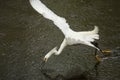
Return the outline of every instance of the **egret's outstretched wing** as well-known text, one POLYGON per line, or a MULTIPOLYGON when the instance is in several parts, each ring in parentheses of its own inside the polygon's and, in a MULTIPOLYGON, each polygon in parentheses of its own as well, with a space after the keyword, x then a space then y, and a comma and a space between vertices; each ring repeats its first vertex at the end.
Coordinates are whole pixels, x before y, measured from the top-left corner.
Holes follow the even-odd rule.
POLYGON ((69 26, 65 19, 66 18, 61 17, 57 15, 48 8, 39 0, 29 0, 30 2, 30 3, 35 10, 46 18, 53 21, 54 23, 64 34, 64 36, 69 29, 69 26))

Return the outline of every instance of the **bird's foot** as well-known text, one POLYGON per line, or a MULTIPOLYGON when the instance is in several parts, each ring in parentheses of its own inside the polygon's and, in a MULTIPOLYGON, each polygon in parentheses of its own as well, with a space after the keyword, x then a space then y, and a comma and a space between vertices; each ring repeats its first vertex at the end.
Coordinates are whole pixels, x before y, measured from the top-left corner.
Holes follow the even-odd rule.
POLYGON ((95 56, 95 57, 98 63, 102 61, 102 58, 98 55, 95 56))
POLYGON ((103 53, 110 53, 112 51, 110 50, 102 50, 103 53))
POLYGON ((102 52, 105 56, 109 56, 112 51, 110 50, 102 50, 102 52))

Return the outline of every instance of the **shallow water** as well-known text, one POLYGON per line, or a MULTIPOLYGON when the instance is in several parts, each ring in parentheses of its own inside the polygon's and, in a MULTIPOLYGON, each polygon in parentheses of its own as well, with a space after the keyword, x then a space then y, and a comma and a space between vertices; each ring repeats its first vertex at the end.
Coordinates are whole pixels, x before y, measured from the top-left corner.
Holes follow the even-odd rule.
MULTIPOLYGON (((19 80, 17 79, 26 80, 36 80, 41 79, 40 76, 39 70, 41 59, 49 50, 56 46, 60 45, 64 37, 61 31, 50 21, 46 19, 45 19, 35 11, 34 11, 32 7, 30 6, 29 1, 21 0, 12 0, 6 1, 1 0, 0 3, 0 76, 1 80, 19 80)), ((110 0, 44 0, 43 2, 52 10, 57 14, 60 16, 65 17, 73 30, 79 31, 86 30, 92 30, 94 25, 95 25, 99 26, 100 30, 99 35, 100 33, 100 40, 98 41, 102 49, 112 49, 117 47, 120 46, 120 8, 120 1, 110 0)), ((63 60, 67 61, 67 59, 72 58, 78 62, 71 53, 78 53, 76 52, 84 53, 88 53, 92 51, 93 51, 93 49, 87 46, 81 45, 78 47, 68 47, 62 52, 65 54, 60 56, 63 57, 69 56, 65 59, 63 60)), ((49 63, 50 64, 54 64, 54 60, 53 62, 49 63)), ((56 64, 57 67, 61 66, 58 64, 56 64)), ((62 62, 62 60, 58 59, 58 61, 62 62)), ((55 59, 53 58, 52 57, 51 61, 55 59)), ((72 64, 69 60, 68 63, 72 64)), ((44 76, 42 79, 45 79, 44 76)), ((65 64, 64 61, 63 64, 65 64)))

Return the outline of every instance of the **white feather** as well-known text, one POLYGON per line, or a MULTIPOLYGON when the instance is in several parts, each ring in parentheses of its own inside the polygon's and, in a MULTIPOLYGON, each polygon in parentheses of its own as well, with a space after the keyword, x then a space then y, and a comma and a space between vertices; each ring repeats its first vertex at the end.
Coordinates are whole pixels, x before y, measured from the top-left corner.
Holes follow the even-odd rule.
POLYGON ((95 48, 99 50, 99 49, 92 44, 90 43, 95 41, 95 39, 99 39, 98 31, 99 31, 98 27, 96 25, 94 29, 95 30, 89 31, 84 31, 78 32, 74 31, 71 29, 70 28, 67 22, 66 23, 66 19, 57 15, 48 8, 39 0, 30 0, 30 3, 35 10, 42 15, 47 19, 52 20, 55 25, 62 31, 65 36, 65 37, 59 49, 58 48, 58 52, 56 48, 54 48, 49 52, 48 52, 44 58, 45 60, 49 58, 53 53, 57 55, 59 55, 62 51, 67 45, 80 44, 84 44, 95 48))
POLYGON ((54 23, 64 34, 64 36, 69 29, 69 26, 67 22, 66 23, 66 19, 57 15, 49 9, 39 0, 30 0, 30 3, 35 10, 39 13, 43 15, 44 18, 45 16, 45 18, 53 21, 54 23))

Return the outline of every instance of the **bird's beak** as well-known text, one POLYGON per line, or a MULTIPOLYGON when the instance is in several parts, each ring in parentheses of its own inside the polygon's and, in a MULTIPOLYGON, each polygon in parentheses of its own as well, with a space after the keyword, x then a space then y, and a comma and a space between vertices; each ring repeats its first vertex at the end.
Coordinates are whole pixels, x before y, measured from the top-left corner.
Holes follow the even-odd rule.
POLYGON ((46 62, 47 62, 48 58, 43 58, 43 61, 46 62))

